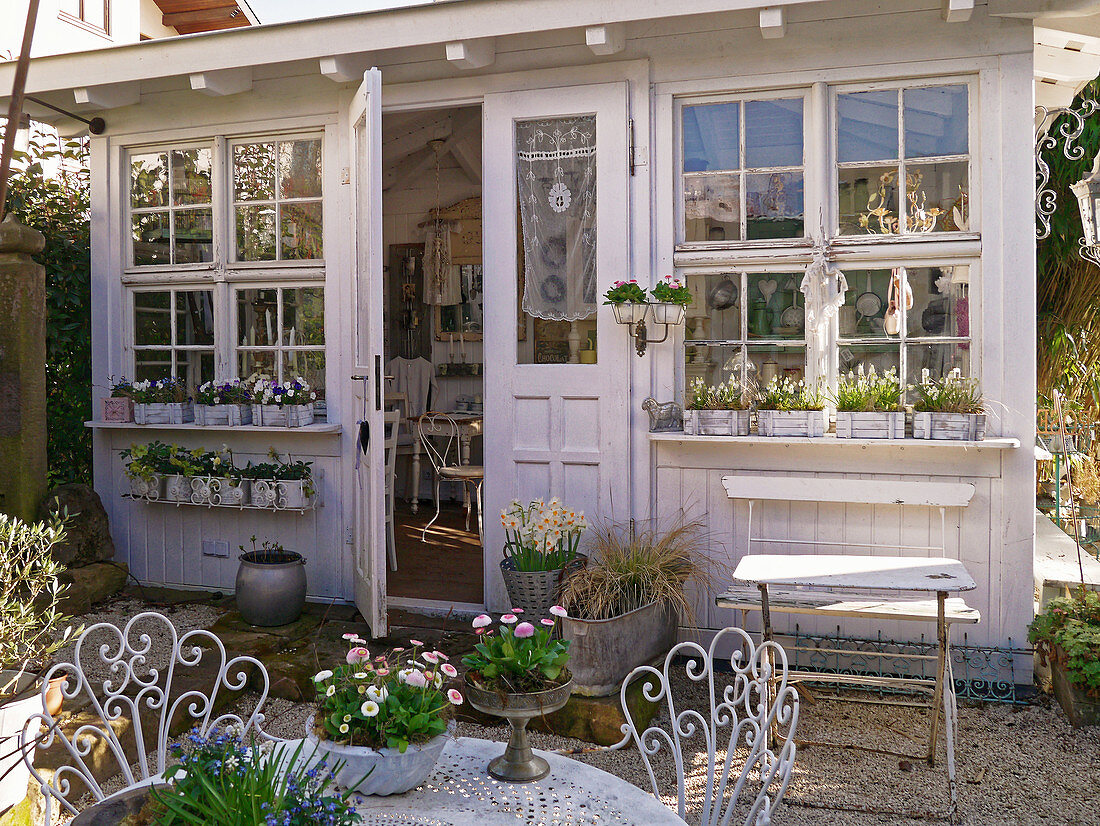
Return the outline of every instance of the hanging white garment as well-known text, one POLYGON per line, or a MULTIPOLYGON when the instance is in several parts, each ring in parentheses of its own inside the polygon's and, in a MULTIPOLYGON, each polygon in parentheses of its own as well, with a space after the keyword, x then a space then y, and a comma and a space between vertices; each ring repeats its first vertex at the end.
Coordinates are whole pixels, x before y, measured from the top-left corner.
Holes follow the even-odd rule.
POLYGON ((592 316, 597 309, 596 254, 596 120, 594 115, 541 121, 524 121, 516 124, 518 188, 524 249, 525 280, 522 307, 527 314, 541 319, 574 321, 592 316))
POLYGON ((398 357, 393 359, 385 365, 385 374, 393 377, 392 390, 405 394, 408 400, 408 411, 406 415, 410 417, 423 415, 427 411, 431 393, 436 390, 435 369, 431 362, 423 358, 409 359, 398 357))
POLYGON ((807 270, 799 288, 806 298, 806 330, 807 344, 811 346, 811 352, 817 352, 817 361, 808 365, 808 377, 812 380, 824 379, 828 374, 827 354, 832 351, 828 344, 831 320, 843 304, 848 287, 844 274, 828 260, 824 252, 818 251, 807 270))
POLYGON ((425 252, 423 260, 424 286, 424 302, 431 305, 453 305, 461 302, 461 281, 459 267, 451 264, 451 233, 457 229, 457 222, 449 221, 430 221, 425 228, 425 252))

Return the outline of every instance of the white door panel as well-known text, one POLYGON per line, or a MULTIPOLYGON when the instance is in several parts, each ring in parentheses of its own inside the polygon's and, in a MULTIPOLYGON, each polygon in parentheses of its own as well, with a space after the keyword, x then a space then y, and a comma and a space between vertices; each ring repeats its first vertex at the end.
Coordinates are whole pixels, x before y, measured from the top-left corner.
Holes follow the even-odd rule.
POLYGON ((387 634, 386 593, 386 570, 383 439, 383 307, 381 163, 381 72, 377 69, 369 69, 352 102, 349 117, 353 177, 355 253, 355 307, 354 354, 355 374, 348 378, 354 385, 355 408, 369 435, 364 446, 356 446, 356 485, 354 533, 354 595, 356 604, 376 637, 387 634))
POLYGON ((516 121, 596 114, 596 256, 597 288, 600 295, 613 280, 628 276, 630 266, 628 136, 628 83, 623 82, 487 95, 484 110, 484 246, 486 295, 494 297, 487 307, 485 334, 485 454, 486 598, 490 609, 508 608, 499 571, 503 534, 498 513, 510 500, 557 496, 591 517, 624 515, 629 509, 630 469, 629 363, 632 355, 629 338, 614 322, 610 308, 600 305, 597 311, 597 364, 517 364, 517 313, 518 299, 516 121))

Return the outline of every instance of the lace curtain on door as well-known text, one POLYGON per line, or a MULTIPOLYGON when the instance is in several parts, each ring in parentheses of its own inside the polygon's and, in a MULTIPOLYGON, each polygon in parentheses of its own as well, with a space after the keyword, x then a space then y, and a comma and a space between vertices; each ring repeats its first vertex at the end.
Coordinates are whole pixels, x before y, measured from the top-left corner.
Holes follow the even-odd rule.
POLYGON ((525 282, 522 306, 526 314, 546 320, 575 321, 592 316, 597 310, 596 268, 596 116, 583 116, 548 120, 521 122, 516 124, 518 188, 525 259, 525 282))

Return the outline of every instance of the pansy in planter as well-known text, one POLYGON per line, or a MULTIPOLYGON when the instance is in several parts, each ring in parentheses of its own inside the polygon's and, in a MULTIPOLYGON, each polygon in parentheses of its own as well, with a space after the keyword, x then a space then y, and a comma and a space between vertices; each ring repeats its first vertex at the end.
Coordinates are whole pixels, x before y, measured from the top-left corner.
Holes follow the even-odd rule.
POLYGON ((338 780, 364 794, 399 794, 422 783, 428 777, 444 745, 454 707, 463 700, 460 693, 444 689, 448 675, 439 667, 424 660, 427 653, 438 662, 443 655, 419 645, 375 657, 365 647, 356 645, 345 656, 346 662, 318 673, 313 681, 317 692, 317 711, 307 737, 344 764, 337 772, 338 780), (370 767, 374 769, 365 781, 358 781, 370 767))

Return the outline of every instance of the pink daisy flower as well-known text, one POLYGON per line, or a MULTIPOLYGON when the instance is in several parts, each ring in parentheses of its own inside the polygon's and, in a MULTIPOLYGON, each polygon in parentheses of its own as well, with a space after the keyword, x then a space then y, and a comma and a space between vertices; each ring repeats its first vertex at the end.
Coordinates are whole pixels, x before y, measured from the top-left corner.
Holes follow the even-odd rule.
POLYGON ((509 613, 503 615, 500 620, 503 623, 510 625, 515 623, 518 621, 518 617, 515 614, 509 613))
POLYGON ((456 668, 448 663, 443 663, 440 668, 443 674, 450 678, 456 677, 458 673, 456 668))
POLYGON ((540 621, 541 624, 548 627, 553 627, 555 624, 554 620, 546 618, 542 618, 540 621))
POLYGON ((555 605, 549 609, 550 613, 556 616, 561 617, 567 617, 568 615, 567 611, 563 607, 559 605, 555 605))
POLYGON ((458 705, 462 704, 463 700, 461 693, 454 689, 450 689, 447 694, 449 701, 454 705, 458 705))
POLYGON ((514 632, 515 636, 522 639, 529 638, 533 636, 535 632, 535 628, 530 622, 524 622, 517 625, 514 632))
POLYGON ((415 639, 410 639, 410 643, 411 645, 419 647, 419 646, 423 646, 425 644, 423 642, 415 639))
POLYGON ((493 620, 487 615, 483 614, 476 617, 472 622, 473 629, 481 629, 491 624, 493 620))

